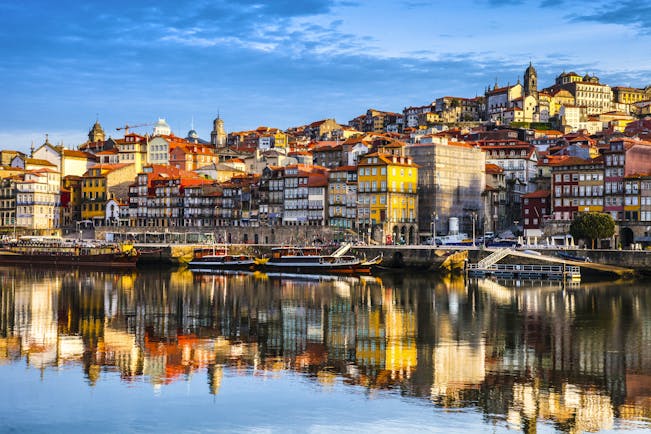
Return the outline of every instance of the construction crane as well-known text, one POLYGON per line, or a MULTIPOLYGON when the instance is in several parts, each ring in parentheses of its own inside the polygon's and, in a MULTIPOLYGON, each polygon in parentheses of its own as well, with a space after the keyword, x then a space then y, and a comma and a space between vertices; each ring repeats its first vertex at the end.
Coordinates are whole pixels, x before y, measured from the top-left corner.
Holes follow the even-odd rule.
POLYGON ((117 127, 116 130, 123 130, 125 131, 125 135, 129 133, 129 129, 133 128, 137 128, 147 126, 151 126, 155 124, 151 123, 142 123, 144 124, 139 124, 133 125, 125 124, 125 125, 121 127, 117 127))

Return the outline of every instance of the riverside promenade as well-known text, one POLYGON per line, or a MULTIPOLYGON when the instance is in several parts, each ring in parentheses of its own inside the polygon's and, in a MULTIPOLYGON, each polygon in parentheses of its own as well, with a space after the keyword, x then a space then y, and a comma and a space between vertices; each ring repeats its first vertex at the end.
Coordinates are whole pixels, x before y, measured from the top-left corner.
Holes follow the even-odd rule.
MULTIPOLYGON (((540 255, 528 253, 521 249, 511 249, 499 262, 506 264, 562 264, 581 267, 582 275, 589 276, 615 278, 630 278, 637 274, 651 274, 651 251, 601 250, 535 248, 529 245, 528 251, 539 251, 540 255), (557 257, 558 253, 568 254, 573 256, 590 258, 590 262, 579 261, 557 257)), ((384 245, 368 246, 358 245, 351 248, 351 252, 360 257, 371 258, 382 254, 381 267, 387 270, 409 269, 438 272, 463 272, 466 263, 475 263, 499 249, 467 246, 393 245, 384 245)), ((209 247, 207 243, 136 243, 135 247, 141 252, 141 264, 158 265, 180 265, 189 261, 195 249, 209 247)), ((269 255, 272 248, 281 244, 227 244, 230 253, 237 254, 269 255)))

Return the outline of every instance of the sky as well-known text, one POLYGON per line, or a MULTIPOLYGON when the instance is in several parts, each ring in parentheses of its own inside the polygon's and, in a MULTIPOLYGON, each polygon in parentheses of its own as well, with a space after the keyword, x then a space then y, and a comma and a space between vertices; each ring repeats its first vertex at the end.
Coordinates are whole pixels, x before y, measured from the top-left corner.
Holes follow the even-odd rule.
MULTIPOLYGON (((261 1, 193 0, 30 1, 0 0, 0 149, 29 150, 32 142, 38 147, 48 133, 50 142, 74 148, 85 141, 92 125, 98 119, 108 136, 123 137, 119 126, 149 124, 165 117, 175 135, 184 137, 193 125, 201 138, 209 139, 213 119, 219 114, 224 121, 227 132, 253 129, 262 125, 284 129, 328 118, 344 123, 371 108, 399 112, 405 107, 425 105, 444 95, 471 97, 483 94, 487 85, 517 83, 531 60, 537 70, 540 87, 549 86, 561 71, 596 74, 606 84, 642 87, 651 84, 651 3, 642 1, 488 0, 429 1, 421 0, 293 0, 261 1)), ((141 134, 151 131, 151 125, 132 129, 141 134)))

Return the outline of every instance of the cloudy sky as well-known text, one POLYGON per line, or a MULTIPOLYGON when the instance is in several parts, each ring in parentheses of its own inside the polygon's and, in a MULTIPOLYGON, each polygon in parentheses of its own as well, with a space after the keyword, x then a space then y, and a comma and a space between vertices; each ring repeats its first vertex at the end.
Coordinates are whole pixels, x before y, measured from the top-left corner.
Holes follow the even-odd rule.
MULTIPOLYGON (((596 74, 610 85, 646 86, 651 83, 651 3, 638 1, 490 0, 459 0, 452 2, 416 0, 293 0, 259 1, 195 0, 191 2, 164 0, 58 1, 0 0, 0 33, 2 52, 0 67, 0 149, 28 150, 31 142, 41 145, 47 132, 52 142, 75 146, 82 142, 97 118, 109 135, 120 137, 119 125, 155 122, 158 117, 166 118, 176 135, 185 135, 193 123, 200 136, 208 139, 212 121, 219 111, 228 131, 251 129, 261 125, 285 128, 331 117, 343 124, 370 108, 400 112, 405 106, 426 104, 443 95, 474 97, 497 80, 499 84, 515 83, 531 60, 538 70, 540 87, 547 86, 562 70, 596 74)), ((141 127, 137 132, 146 133, 151 127, 141 127)))

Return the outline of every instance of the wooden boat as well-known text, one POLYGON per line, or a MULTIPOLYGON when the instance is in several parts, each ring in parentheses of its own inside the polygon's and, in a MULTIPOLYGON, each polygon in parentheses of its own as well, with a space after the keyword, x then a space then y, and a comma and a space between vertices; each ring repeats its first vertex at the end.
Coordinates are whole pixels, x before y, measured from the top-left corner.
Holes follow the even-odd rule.
POLYGON ((195 249, 193 258, 188 264, 189 268, 197 271, 204 270, 219 270, 223 269, 232 270, 236 269, 245 270, 251 270, 255 264, 254 257, 247 255, 235 255, 229 254, 226 246, 211 246, 213 247, 195 249))
POLYGON ((381 264, 383 259, 383 255, 381 254, 369 260, 365 260, 361 261, 359 266, 355 268, 355 273, 370 273, 374 269, 378 268, 381 264))
POLYGON ((289 246, 273 248, 270 258, 256 258, 256 268, 262 271, 270 272, 293 273, 314 273, 318 274, 327 273, 349 274, 369 272, 371 267, 362 266, 362 261, 354 256, 344 254, 350 249, 350 245, 344 245, 332 254, 322 254, 322 249, 319 247, 303 247, 289 246))
POLYGON ((68 240, 58 237, 25 236, 18 239, 5 242, 0 245, 0 264, 14 264, 64 266, 81 266, 97 268, 135 268, 138 257, 138 252, 131 244, 121 244, 92 241, 68 240))

